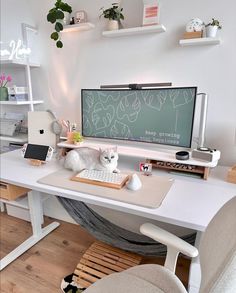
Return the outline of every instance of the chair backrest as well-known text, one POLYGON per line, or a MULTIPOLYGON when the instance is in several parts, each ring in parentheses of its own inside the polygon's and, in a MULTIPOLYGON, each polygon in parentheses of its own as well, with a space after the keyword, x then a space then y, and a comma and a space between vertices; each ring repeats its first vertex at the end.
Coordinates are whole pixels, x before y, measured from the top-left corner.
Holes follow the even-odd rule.
POLYGON ((236 196, 223 206, 210 222, 205 232, 201 241, 199 250, 200 254, 200 260, 202 277, 200 291, 202 293, 214 292, 215 293, 223 293, 236 292, 236 196))

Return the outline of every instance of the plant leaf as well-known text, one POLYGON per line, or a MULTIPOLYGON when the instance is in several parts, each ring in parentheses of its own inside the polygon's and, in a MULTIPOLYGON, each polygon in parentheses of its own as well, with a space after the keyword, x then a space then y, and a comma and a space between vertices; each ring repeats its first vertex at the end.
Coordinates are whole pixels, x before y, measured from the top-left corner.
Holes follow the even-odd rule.
POLYGON ((55 30, 58 32, 62 31, 63 30, 63 26, 60 22, 56 22, 55 26, 55 30))
POLYGON ((64 19, 64 14, 61 10, 57 10, 56 14, 56 18, 59 19, 64 19))
POLYGON ((51 39, 56 40, 54 41, 58 40, 59 36, 60 35, 56 32, 53 32, 51 35, 51 39))
POLYGON ((61 1, 59 8, 63 11, 70 13, 72 13, 72 7, 66 3, 62 2, 61 1))
POLYGON ((56 42, 57 49, 58 48, 62 48, 63 46, 63 44, 60 40, 56 42))
POLYGON ((52 24, 56 22, 56 12, 55 11, 53 12, 49 12, 47 16, 47 20, 52 23, 52 24))

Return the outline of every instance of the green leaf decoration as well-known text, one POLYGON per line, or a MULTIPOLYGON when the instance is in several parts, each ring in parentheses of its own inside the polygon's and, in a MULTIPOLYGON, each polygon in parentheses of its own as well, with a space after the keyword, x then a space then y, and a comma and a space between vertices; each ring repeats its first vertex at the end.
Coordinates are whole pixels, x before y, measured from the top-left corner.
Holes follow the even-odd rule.
POLYGON ((62 2, 61 1, 60 8, 61 10, 66 12, 71 13, 72 11, 72 10, 71 6, 66 3, 62 2))
POLYGON ((62 48, 63 47, 63 43, 61 41, 57 41, 56 44, 57 48, 62 48))
POLYGON ((59 34, 57 32, 53 32, 51 35, 51 39, 55 40, 55 41, 59 39, 59 34))
POLYGON ((49 12, 47 16, 47 20, 52 23, 52 24, 56 22, 56 12, 49 12))
POLYGON ((63 30, 63 26, 60 22, 56 22, 55 26, 55 30, 58 32, 62 31, 63 30))
POLYGON ((47 15, 47 21, 53 24, 54 24, 55 32, 52 33, 50 37, 51 37, 52 40, 56 41, 56 45, 58 48, 62 48, 63 47, 63 43, 60 40, 60 33, 63 29, 63 23, 60 21, 63 20, 65 16, 64 12, 72 13, 72 7, 68 4, 66 3, 62 0, 56 0, 53 8, 50 9, 47 15))
POLYGON ((57 10, 56 14, 56 18, 59 19, 64 19, 64 14, 61 10, 57 10))

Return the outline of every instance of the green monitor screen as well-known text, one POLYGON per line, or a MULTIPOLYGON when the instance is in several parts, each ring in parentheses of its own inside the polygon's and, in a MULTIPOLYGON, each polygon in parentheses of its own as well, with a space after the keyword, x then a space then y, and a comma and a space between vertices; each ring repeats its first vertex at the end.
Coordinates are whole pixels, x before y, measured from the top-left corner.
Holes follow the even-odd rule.
POLYGON ((195 107, 197 91, 197 87, 182 87, 172 88, 145 89, 137 90, 126 90, 120 89, 118 90, 82 89, 81 97, 82 117, 82 135, 85 137, 113 139, 143 142, 190 148, 191 147, 195 107))

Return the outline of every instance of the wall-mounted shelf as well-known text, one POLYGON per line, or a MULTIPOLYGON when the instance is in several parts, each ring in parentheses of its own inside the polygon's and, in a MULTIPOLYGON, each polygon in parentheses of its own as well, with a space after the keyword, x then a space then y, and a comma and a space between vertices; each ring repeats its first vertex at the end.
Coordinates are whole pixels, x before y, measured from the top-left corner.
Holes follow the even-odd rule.
POLYGON ((28 135, 26 134, 19 134, 16 136, 0 136, 0 140, 3 141, 13 142, 24 143, 28 141, 28 135))
POLYGON ((187 39, 183 39, 179 41, 179 44, 182 46, 195 46, 212 45, 216 45, 220 44, 221 40, 218 38, 210 38, 205 37, 203 38, 187 39))
POLYGON ((101 34, 105 37, 116 37, 127 36, 143 34, 155 33, 159 33, 167 31, 166 30, 165 26, 161 24, 159 25, 152 25, 148 26, 138 27, 123 29, 116 30, 110 31, 105 31, 101 34))
MULTIPOLYGON (((15 68, 25 66, 27 66, 27 61, 23 59, 16 59, 12 60, 0 60, 0 64, 3 65, 4 65, 15 68)), ((40 67, 40 64, 36 63, 29 62, 29 66, 33 68, 38 67, 40 67)))
POLYGON ((64 28, 62 32, 72 32, 81 31, 90 30, 94 28, 95 26, 94 24, 87 22, 85 23, 83 23, 71 25, 64 26, 64 28))
POLYGON ((33 105, 45 103, 41 100, 34 100, 32 101, 0 101, 0 105, 28 105, 33 104, 33 105))

